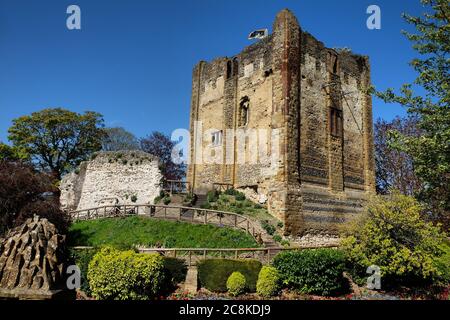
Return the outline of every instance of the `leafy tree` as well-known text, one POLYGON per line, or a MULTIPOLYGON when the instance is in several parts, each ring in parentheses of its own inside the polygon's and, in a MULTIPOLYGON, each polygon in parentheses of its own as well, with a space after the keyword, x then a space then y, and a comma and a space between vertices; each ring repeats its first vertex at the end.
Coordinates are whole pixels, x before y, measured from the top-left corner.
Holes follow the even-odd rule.
POLYGON ((414 171, 414 165, 413 160, 410 155, 401 150, 391 147, 391 136, 392 132, 399 132, 406 136, 420 137, 421 131, 417 126, 417 117, 410 116, 403 118, 397 117, 390 122, 380 119, 375 122, 374 127, 375 162, 376 164, 376 182, 377 192, 381 194, 386 194, 395 189, 406 195, 414 195, 420 190, 421 184, 414 171))
POLYGON ((51 196, 58 190, 52 183, 52 177, 44 173, 36 171, 34 167, 30 164, 22 162, 14 162, 1 160, 0 163, 0 235, 8 229, 21 224, 28 218, 35 214, 44 218, 48 218, 61 232, 65 232, 69 223, 69 216, 60 211, 57 198, 51 196))
POLYGON ((102 141, 102 151, 110 151, 131 150, 135 150, 139 149, 139 142, 137 138, 131 133, 127 131, 121 127, 114 127, 110 128, 105 128, 106 134, 102 141))
POLYGON ((10 161, 29 160, 29 155, 25 152, 19 150, 18 148, 10 146, 1 142, 0 143, 0 161, 3 160, 10 161))
POLYGON ((160 161, 160 167, 163 177, 167 180, 181 180, 185 175, 185 164, 177 164, 172 161, 172 151, 176 143, 170 139, 170 137, 160 132, 155 131, 150 135, 140 140, 141 148, 142 150, 151 154, 158 157, 160 161))
POLYGON ((27 152, 31 156, 33 161, 42 169, 51 172, 56 179, 60 180, 62 175, 71 169, 77 166, 81 161, 86 159, 92 152, 98 151, 101 147, 101 140, 104 136, 102 116, 97 113, 88 111, 83 114, 79 114, 62 108, 55 108, 51 109, 47 109, 14 119, 13 124, 9 130, 9 140, 18 148, 27 152))
POLYGON ((419 17, 404 14, 405 20, 416 28, 416 33, 403 32, 409 40, 413 42, 413 48, 420 54, 420 58, 413 59, 410 64, 419 74, 413 84, 404 84, 399 93, 395 93, 393 89, 389 89, 384 92, 376 92, 377 96, 388 102, 397 103, 406 107, 408 112, 418 117, 418 125, 423 133, 418 137, 405 135, 399 132, 393 135, 394 147, 409 154, 413 158, 415 174, 424 182, 424 187, 419 194, 419 199, 428 204, 433 217, 449 225, 450 199, 450 76, 450 5, 448 0, 420 0, 429 10, 419 17), (425 92, 423 96, 414 94, 414 87, 423 87, 425 92))
POLYGON ((374 197, 370 202, 366 213, 356 220, 344 233, 344 237, 341 244, 343 250, 346 254, 351 271, 356 281, 361 283, 367 276, 366 271, 369 266, 374 265, 380 267, 383 283, 390 285, 423 283, 438 279, 443 276, 435 262, 444 253, 440 248, 444 242, 445 236, 438 227, 422 219, 421 215, 422 207, 414 197, 402 195, 398 192, 393 192, 388 198, 380 196, 374 197))

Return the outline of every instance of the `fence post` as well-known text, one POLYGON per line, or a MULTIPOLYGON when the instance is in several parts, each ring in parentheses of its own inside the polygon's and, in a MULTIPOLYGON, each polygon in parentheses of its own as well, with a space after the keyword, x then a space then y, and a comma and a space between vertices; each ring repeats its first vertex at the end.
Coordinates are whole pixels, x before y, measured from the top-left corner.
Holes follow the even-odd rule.
POLYGON ((236 248, 235 253, 235 259, 238 259, 238 251, 236 248))
POLYGON ((237 227, 237 215, 234 215, 234 226, 237 227))
POLYGON ((192 264, 192 252, 193 251, 189 250, 189 266, 193 265, 192 264))
POLYGON ((182 218, 182 210, 183 209, 179 208, 179 218, 180 222, 182 218))
POLYGON ((207 224, 207 211, 204 211, 204 224, 207 224))
POLYGON ((124 210, 124 215, 128 214, 127 213, 126 205, 125 204, 123 208, 124 210))
POLYGON ((247 225, 246 230, 249 234, 249 221, 247 218, 247 225))
POLYGON ((203 251, 204 260, 206 260, 207 252, 208 251, 204 250, 203 251))

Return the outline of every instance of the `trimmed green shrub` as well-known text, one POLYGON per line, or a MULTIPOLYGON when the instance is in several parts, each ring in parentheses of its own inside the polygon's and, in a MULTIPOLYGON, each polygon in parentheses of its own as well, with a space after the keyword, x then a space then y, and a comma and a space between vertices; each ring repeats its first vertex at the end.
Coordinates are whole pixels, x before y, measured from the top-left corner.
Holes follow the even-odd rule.
POLYGON ((170 197, 167 197, 163 198, 163 201, 164 205, 167 205, 171 203, 171 198, 170 197))
POLYGON ((296 251, 287 251, 279 253, 274 259, 273 264, 275 268, 279 271, 283 284, 288 287, 303 293, 325 295, 331 295, 339 293, 344 290, 345 280, 343 276, 345 265, 345 261, 343 253, 339 250, 322 248, 324 249, 312 249, 296 251))
POLYGON ((92 291, 92 296, 97 299, 104 300, 146 300, 155 298, 160 294, 165 280, 164 261, 163 257, 157 254, 138 254, 131 250, 125 251, 120 251, 111 247, 106 247, 97 252, 89 264, 88 275, 89 285, 92 291))
POLYGON ((237 296, 244 293, 246 288, 246 281, 245 277, 242 273, 238 272, 233 272, 229 277, 227 280, 226 284, 228 291, 228 293, 232 296, 237 296))
POLYGON ((346 255, 349 270, 353 278, 357 283, 362 284, 367 277, 366 270, 371 265, 380 266, 383 285, 392 286, 404 285, 409 286, 425 285, 442 276, 442 272, 435 263, 444 255, 445 250, 442 250, 445 236, 437 227, 421 218, 422 208, 415 198, 395 192, 388 199, 381 197, 373 197, 369 203, 367 212, 354 222, 346 231, 347 236, 342 240, 342 248, 346 255))
POLYGON ((256 260, 211 259, 202 261, 198 265, 198 277, 201 286, 213 292, 226 292, 227 288, 226 284, 229 276, 236 271, 242 273, 246 280, 246 285, 249 292, 256 292, 256 284, 262 264, 256 260))
POLYGON ((171 291, 176 289, 176 285, 180 283, 185 281, 186 276, 187 272, 187 266, 184 260, 176 258, 169 257, 165 257, 163 262, 165 271, 165 277, 167 285, 164 287, 168 290, 165 291, 171 291))
POLYGON ((277 269, 273 267, 269 266, 263 266, 259 274, 257 282, 256 291, 261 297, 267 298, 275 295, 279 292, 280 288, 280 277, 277 269))

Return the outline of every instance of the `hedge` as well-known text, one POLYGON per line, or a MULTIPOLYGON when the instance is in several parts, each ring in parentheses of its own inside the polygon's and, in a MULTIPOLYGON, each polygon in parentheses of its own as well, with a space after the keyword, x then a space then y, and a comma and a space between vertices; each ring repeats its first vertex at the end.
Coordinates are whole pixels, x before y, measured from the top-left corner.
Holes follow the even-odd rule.
POLYGON ((146 300, 155 298, 162 292, 162 288, 165 283, 165 279, 164 262, 163 257, 157 254, 138 254, 131 250, 125 251, 120 251, 111 247, 105 247, 98 252, 89 263, 88 274, 89 285, 92 291, 92 296, 97 299, 104 300, 146 300))
POLYGON ((345 288, 346 281, 343 275, 345 267, 345 260, 344 255, 341 251, 334 249, 310 249, 306 250, 282 252, 275 257, 273 263, 274 267, 279 271, 283 284, 289 288, 308 294, 331 295, 341 293, 345 288))
POLYGON ((246 280, 247 288, 249 292, 256 292, 256 284, 262 264, 256 260, 211 259, 210 259, 199 262, 198 267, 198 276, 201 287, 203 287, 214 292, 226 292, 227 288, 226 284, 229 277, 233 272, 239 272, 243 274, 246 280))

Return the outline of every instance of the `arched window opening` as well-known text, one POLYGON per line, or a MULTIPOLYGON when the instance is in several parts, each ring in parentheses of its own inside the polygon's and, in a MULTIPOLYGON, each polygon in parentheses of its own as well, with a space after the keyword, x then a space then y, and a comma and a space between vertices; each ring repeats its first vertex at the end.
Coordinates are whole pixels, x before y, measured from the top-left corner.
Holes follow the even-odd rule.
POLYGON ((241 99, 241 100, 239 108, 239 125, 240 127, 248 125, 249 119, 249 107, 250 105, 249 98, 246 96, 241 99))

